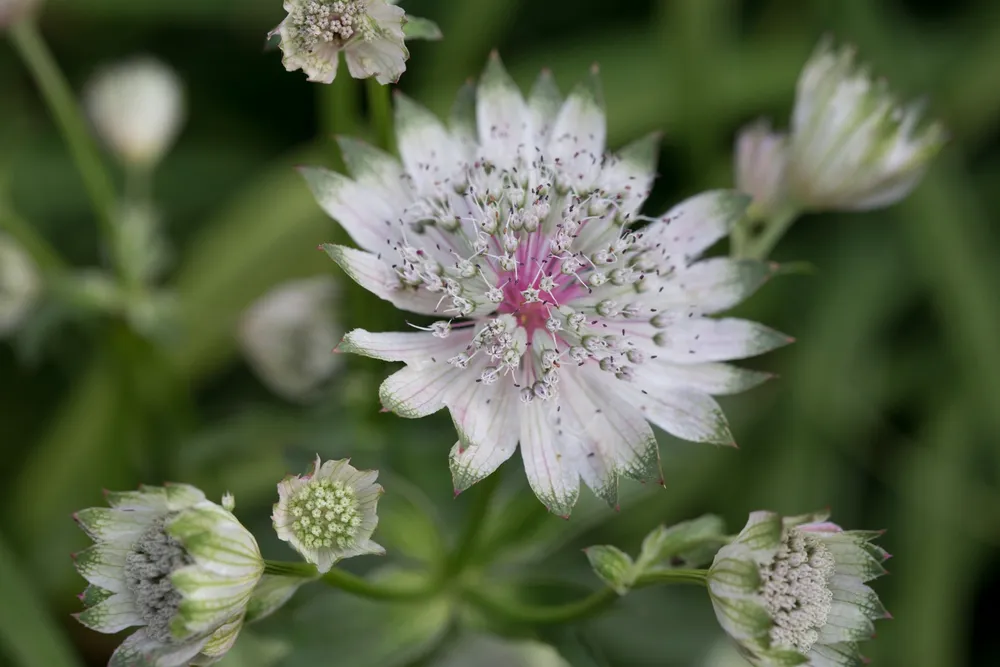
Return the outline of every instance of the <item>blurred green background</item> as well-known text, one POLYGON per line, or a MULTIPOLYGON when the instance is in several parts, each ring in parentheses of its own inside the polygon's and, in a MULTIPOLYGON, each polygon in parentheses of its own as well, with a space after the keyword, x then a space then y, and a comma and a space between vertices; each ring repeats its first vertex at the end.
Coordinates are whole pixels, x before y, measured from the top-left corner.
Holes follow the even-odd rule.
MULTIPOLYGON (((785 128, 798 71, 823 33, 851 42, 905 99, 924 96, 951 132, 951 142, 914 195, 884 212, 806 217, 778 247, 775 260, 810 262, 815 273, 778 277, 741 308, 741 313, 793 335, 798 343, 751 364, 780 373, 780 380, 724 402, 741 449, 733 452, 661 438, 666 489, 624 482, 620 513, 584 498, 568 523, 547 514, 528 492, 517 457, 501 469, 505 478, 478 557, 499 561, 492 576, 537 582, 532 593, 551 600, 569 599, 598 584, 579 548, 609 542, 633 553, 649 529, 707 512, 722 514, 735 532, 752 508, 797 513, 830 506, 835 521, 852 528, 884 528, 892 575, 875 584, 896 620, 878 624, 878 638, 863 647, 877 665, 911 667, 1000 664, 1000 639, 987 619, 1000 591, 1000 266, 996 211, 1000 201, 1000 6, 992 0, 630 0, 612 3, 593 0, 412 0, 403 7, 440 23, 445 41, 416 44, 399 88, 439 113, 446 113, 460 84, 477 74, 494 46, 523 87, 548 66, 566 91, 597 61, 604 81, 611 148, 658 128, 664 130, 659 179, 646 211, 653 213, 701 189, 731 186, 731 145, 739 126, 764 114, 785 128)), ((234 335, 240 313, 266 290, 291 278, 332 274, 342 285, 341 326, 400 330, 406 316, 353 289, 316 245, 345 237, 317 207, 292 165, 340 163, 332 133, 372 136, 364 117, 363 86, 342 76, 331 90, 282 69, 279 53, 264 51, 264 34, 283 17, 280 0, 48 0, 40 25, 75 91, 102 64, 139 53, 156 55, 177 69, 186 83, 190 116, 178 144, 155 175, 155 194, 176 253, 165 283, 178 293, 180 326, 175 336, 154 350, 112 319, 78 318, 48 333, 34 353, 0 340, 0 663, 33 667, 104 664, 118 639, 88 632, 70 618, 84 584, 68 557, 87 543, 68 514, 101 501, 101 490, 174 479, 198 484, 213 498, 230 489, 238 499, 237 513, 257 534, 267 558, 294 559, 268 527, 276 482, 287 472, 301 472, 312 455, 349 456, 359 467, 380 468, 386 490, 377 540, 389 548, 388 559, 345 564, 358 572, 436 560, 456 534, 477 490, 453 499, 446 458, 455 435, 444 413, 415 423, 379 411, 377 388, 387 365, 348 359, 319 401, 306 407, 284 402, 261 385, 240 355, 234 335)), ((381 605, 319 588, 302 590, 282 612, 245 632, 226 665, 336 665, 343 667, 478 664, 448 654, 482 620, 448 598, 418 605, 381 605)), ((96 227, 79 177, 29 76, 6 41, 0 44, 0 167, 10 203, 74 266, 100 263, 96 227)), ((572 665, 628 667, 716 664, 706 657, 720 635, 707 600, 694 588, 656 588, 633 593, 599 619, 568 627, 517 633, 555 644, 572 665)))

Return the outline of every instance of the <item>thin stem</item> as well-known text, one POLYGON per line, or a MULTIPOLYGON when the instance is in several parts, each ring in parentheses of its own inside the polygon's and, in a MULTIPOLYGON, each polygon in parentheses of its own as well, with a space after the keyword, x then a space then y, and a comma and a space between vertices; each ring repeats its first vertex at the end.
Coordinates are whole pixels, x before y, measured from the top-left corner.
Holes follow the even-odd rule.
POLYGON ((374 78, 369 78, 366 82, 367 88, 369 116, 375 133, 377 143, 382 149, 392 150, 392 112, 388 86, 381 85, 374 78))
POLYGON ((103 234, 108 241, 113 238, 117 201, 112 182, 70 87, 33 22, 29 20, 20 20, 10 30, 12 43, 30 71, 61 131, 83 180, 103 234))
POLYGON ((733 231, 732 244, 734 257, 744 259, 766 260, 774 248, 798 217, 799 211, 792 209, 785 209, 768 218, 762 218, 754 216, 751 208, 746 216, 733 231), (763 227, 757 235, 750 233, 754 224, 763 222, 763 227))
MULTIPOLYGON (((604 588, 576 601, 559 605, 541 606, 508 599, 470 586, 464 592, 467 599, 489 613, 502 618, 512 623, 537 625, 566 623, 581 620, 597 614, 613 604, 620 597, 612 588, 604 588)), ((677 569, 651 573, 643 576, 634 584, 634 588, 658 584, 674 583, 705 585, 707 574, 706 570, 688 570, 677 569)))
POLYGON ((352 135, 357 134, 357 130, 359 111, 358 101, 359 91, 358 82, 350 76, 342 76, 336 78, 333 83, 319 88, 318 106, 321 130, 326 135, 352 135))
POLYGON ((448 560, 446 572, 453 574, 461 572, 478 547, 483 526, 494 496, 500 484, 500 470, 497 470, 480 483, 473 491, 473 501, 468 511, 462 532, 448 560))
POLYGON ((324 574, 320 575, 314 566, 309 563, 265 561, 265 573, 284 576, 318 580, 330 586, 363 598, 390 601, 420 600, 430 597, 441 590, 441 581, 429 579, 416 585, 403 585, 372 582, 340 569, 333 569, 324 574))

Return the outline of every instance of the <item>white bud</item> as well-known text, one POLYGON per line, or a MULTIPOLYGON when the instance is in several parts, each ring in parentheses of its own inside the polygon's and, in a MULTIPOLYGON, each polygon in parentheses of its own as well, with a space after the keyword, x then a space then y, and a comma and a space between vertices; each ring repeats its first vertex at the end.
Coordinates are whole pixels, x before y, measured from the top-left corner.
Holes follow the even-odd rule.
POLYGON ((185 106, 182 82, 174 71, 159 61, 147 57, 143 57, 106 67, 94 75, 85 88, 83 98, 87 112, 99 136, 120 161, 127 165, 139 167, 151 167, 159 162, 174 142, 184 121, 185 106))

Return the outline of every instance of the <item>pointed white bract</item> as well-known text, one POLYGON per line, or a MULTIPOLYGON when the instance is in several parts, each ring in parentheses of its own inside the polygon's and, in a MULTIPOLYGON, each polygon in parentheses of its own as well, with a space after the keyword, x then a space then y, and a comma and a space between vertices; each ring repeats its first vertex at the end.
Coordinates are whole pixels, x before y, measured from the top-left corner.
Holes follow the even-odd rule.
POLYGON ((397 81, 404 71, 409 54, 404 42, 403 28, 405 11, 383 0, 284 0, 284 8, 289 14, 271 34, 280 34, 284 65, 288 71, 303 70, 312 82, 331 83, 336 76, 340 52, 343 51, 351 77, 362 79, 373 77, 383 85, 397 81))
POLYGON ((36 303, 42 290, 42 281, 35 263, 15 240, 0 232, 0 338, 14 331, 21 323, 36 303))
POLYGON ((172 485, 164 487, 142 487, 136 492, 107 493, 110 508, 89 508, 73 516, 95 544, 74 556, 76 568, 91 584, 80 597, 88 608, 76 616, 83 625, 100 632, 116 633, 128 627, 141 626, 113 653, 109 667, 127 667, 140 664, 155 667, 177 667, 190 664, 206 665, 219 661, 237 639, 252 594, 263 573, 264 563, 255 539, 228 510, 206 499, 200 490, 187 485, 172 485))
POLYGON ((710 317, 743 301, 770 275, 766 264, 725 258, 699 259, 704 251, 726 235, 743 213, 749 198, 732 191, 707 192, 691 198, 654 220, 638 214, 654 179, 658 136, 643 138, 614 155, 605 155, 605 118, 597 71, 563 101, 547 72, 526 101, 496 57, 491 59, 474 94, 463 90, 449 127, 407 97, 396 96, 396 129, 401 161, 353 139, 340 144, 353 179, 318 168, 302 170, 320 205, 346 229, 361 250, 329 245, 326 252, 360 285, 403 309, 439 318, 433 324, 403 333, 349 332, 338 350, 407 364, 381 386, 382 405, 402 416, 416 419, 448 407, 459 434, 450 460, 456 492, 489 475, 520 447, 529 483, 552 512, 568 516, 577 498, 581 480, 613 506, 617 503, 617 477, 660 478, 658 450, 650 422, 683 439, 729 445, 734 442, 714 395, 742 391, 767 378, 720 362, 757 355, 788 343, 789 338, 749 321, 710 317))
POLYGON ((287 478, 278 484, 279 500, 274 506, 272 517, 274 527, 280 539, 287 542, 309 562, 315 564, 319 573, 326 573, 338 560, 365 554, 384 555, 385 549, 370 539, 378 523, 377 502, 384 489, 376 482, 378 471, 360 471, 351 466, 348 460, 333 460, 322 463, 317 455, 312 472, 306 475, 287 478))
POLYGON ((735 173, 737 189, 751 196, 755 218, 769 218, 780 212, 788 203, 786 182, 787 162, 787 135, 772 131, 768 122, 760 120, 742 129, 737 139, 735 150, 735 173))
POLYGON ((882 533, 865 531, 844 531, 821 514, 784 518, 771 512, 754 512, 739 537, 719 551, 708 574, 708 585, 716 615, 723 628, 737 644, 742 654, 756 667, 807 665, 814 667, 859 666, 864 663, 857 643, 873 637, 875 620, 891 617, 867 582, 885 573, 882 563, 890 556, 871 542, 882 533))
POLYGON ((123 164, 148 168, 158 163, 173 144, 185 119, 185 105, 183 85, 177 74, 164 63, 149 57, 139 57, 106 67, 95 74, 84 90, 83 99, 88 115, 99 137, 123 164))
POLYGON ((238 336, 243 352, 260 379, 276 394, 293 401, 306 401, 317 396, 319 389, 339 367, 340 361, 333 351, 344 332, 337 323, 335 310, 337 294, 336 284, 329 275, 293 281, 280 285, 263 296, 248 308, 241 320, 238 336))
POLYGON ((789 194, 801 207, 810 210, 866 210, 887 206, 905 197, 919 182, 929 161, 943 146, 946 134, 939 123, 922 121, 921 104, 900 105, 883 80, 874 80, 866 69, 855 64, 853 47, 833 48, 824 40, 805 67, 799 79, 790 139, 787 174, 789 194))

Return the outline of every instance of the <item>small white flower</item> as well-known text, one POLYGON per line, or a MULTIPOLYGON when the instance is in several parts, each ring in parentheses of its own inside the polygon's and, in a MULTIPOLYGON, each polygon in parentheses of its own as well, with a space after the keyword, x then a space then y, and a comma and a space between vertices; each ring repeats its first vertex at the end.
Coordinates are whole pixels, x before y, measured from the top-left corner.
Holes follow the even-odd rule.
POLYGON ((787 136, 781 133, 773 132, 768 122, 762 120, 754 123, 741 130, 736 142, 735 153, 735 172, 737 189, 753 196, 752 206, 756 211, 758 217, 768 217, 777 213, 788 204, 786 188, 787 136))
POLYGON ((287 542, 322 573, 327 572, 340 559, 367 554, 383 555, 385 549, 370 539, 378 523, 376 511, 377 502, 384 489, 375 483, 378 471, 360 471, 351 466, 347 460, 321 462, 317 455, 312 473, 302 476, 289 477, 278 484, 279 500, 274 506, 272 520, 279 539, 287 542))
POLYGON ((336 285, 332 277, 320 276, 291 282, 278 286, 251 305, 241 319, 238 337, 245 355, 260 379, 276 393, 290 400, 301 401, 310 399, 340 365, 340 359, 333 352, 344 331, 338 327, 335 317, 336 285))
POLYGON ((749 198, 732 191, 713 191, 693 197, 654 220, 637 215, 654 179, 658 134, 641 139, 614 155, 605 155, 606 124, 596 71, 564 101, 549 74, 543 74, 527 102, 494 55, 480 81, 474 105, 449 128, 406 96, 397 95, 396 126, 401 161, 354 139, 340 142, 353 179, 322 169, 302 170, 321 206, 347 230, 361 250, 328 244, 326 251, 358 284, 401 308, 450 322, 447 339, 422 331, 391 333, 350 332, 338 349, 408 365, 382 383, 382 404, 403 417, 422 417, 448 407, 460 437, 450 456, 455 488, 460 492, 493 472, 519 448, 532 489, 554 514, 568 516, 578 496, 581 479, 614 507, 620 473, 637 479, 659 478, 659 454, 650 422, 683 439, 732 445, 733 439, 713 394, 739 393, 767 377, 719 362, 758 355, 790 342, 787 337, 750 321, 709 317, 742 301, 767 279, 770 269, 759 262, 699 257, 739 221, 749 198), (445 293, 435 288, 442 277, 450 287, 445 293), (431 259, 444 275, 424 269, 431 259))
POLYGON ((148 57, 140 57, 109 66, 96 73, 84 90, 84 104, 97 133, 117 158, 127 165, 142 167, 155 166, 174 143, 185 117, 185 105, 182 81, 172 69, 158 60, 148 57))
POLYGON ((409 53, 404 43, 403 27, 405 11, 382 0, 284 0, 284 8, 289 14, 272 33, 280 34, 284 65, 288 71, 302 69, 311 81, 330 84, 336 76, 340 52, 343 50, 351 77, 362 79, 373 77, 383 85, 397 81, 404 70, 409 53))
POLYGON ((41 4, 41 0, 0 0, 0 29, 8 27, 35 10, 41 4))
POLYGON ((76 568, 91 584, 80 597, 88 608, 76 616, 81 623, 99 632, 116 633, 131 626, 143 626, 123 642, 111 657, 109 667, 125 667, 140 664, 156 667, 177 667, 194 662, 203 666, 219 660, 233 645, 242 626, 248 603, 265 567, 255 539, 229 511, 206 499, 201 491, 185 484, 162 487, 142 487, 136 492, 107 493, 110 508, 91 508, 78 512, 74 517, 96 544, 74 556, 76 568))
POLYGON ((21 246, 5 234, 0 233, 0 337, 10 333, 15 330, 37 301, 42 289, 42 280, 34 263, 21 246))
POLYGON ((787 172, 790 196, 804 208, 812 210, 865 210, 887 206, 906 196, 919 182, 929 161, 943 146, 945 134, 941 124, 922 122, 920 104, 901 106, 882 80, 875 81, 864 68, 859 68, 854 61, 854 49, 846 46, 837 51, 824 41, 806 65, 799 79, 791 132, 787 172))
POLYGON ((742 654, 754 665, 761 667, 808 665, 815 667, 854 666, 862 664, 857 642, 873 637, 873 621, 889 617, 874 591, 864 583, 885 573, 882 564, 889 555, 871 542, 880 532, 845 531, 826 520, 826 514, 786 518, 770 512, 754 512, 739 537, 719 551, 708 574, 708 585, 716 615, 724 630, 736 641, 742 654))

